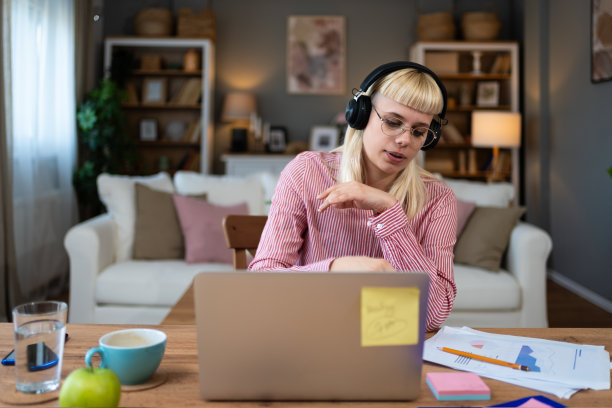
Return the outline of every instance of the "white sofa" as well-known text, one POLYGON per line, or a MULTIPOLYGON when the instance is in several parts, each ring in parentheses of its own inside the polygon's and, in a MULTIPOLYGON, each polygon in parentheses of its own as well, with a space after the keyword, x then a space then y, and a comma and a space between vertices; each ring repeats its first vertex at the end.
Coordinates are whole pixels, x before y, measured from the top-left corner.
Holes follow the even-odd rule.
MULTIPOLYGON (((127 217, 118 210, 103 214, 74 226, 65 237, 65 244, 70 260, 70 301, 69 322, 77 323, 159 324, 189 286, 194 275, 204 270, 231 271, 233 265, 214 263, 188 264, 181 260, 164 260, 146 261, 129 259, 125 243, 121 244, 120 223, 129 222, 130 188, 131 183, 131 202, 133 214, 133 179, 114 177, 123 184, 124 206, 129 209, 127 217)), ((503 269, 499 272, 492 272, 470 266, 455 264, 455 276, 458 292, 454 308, 446 324, 455 326, 488 327, 545 327, 547 323, 546 300, 546 261, 551 249, 551 240, 545 232, 531 225, 521 222, 512 231, 503 269)), ((151 187, 166 191, 174 191, 180 194, 194 194, 207 193, 209 202, 227 205, 248 201, 250 214, 265 214, 276 178, 270 174, 255 175, 245 179, 227 176, 210 176, 189 172, 178 172, 170 185, 168 179, 157 185, 153 182, 151 187)), ((491 185, 474 182, 447 180, 459 199, 485 206, 505 206, 513 199, 513 187, 506 183, 491 185)))

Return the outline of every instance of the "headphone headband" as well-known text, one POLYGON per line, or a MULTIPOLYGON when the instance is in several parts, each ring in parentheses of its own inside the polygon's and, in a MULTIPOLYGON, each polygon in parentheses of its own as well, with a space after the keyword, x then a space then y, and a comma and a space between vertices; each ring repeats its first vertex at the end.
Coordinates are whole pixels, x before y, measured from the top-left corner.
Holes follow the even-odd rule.
POLYGON ((408 61, 396 61, 381 65, 369 74, 362 83, 359 90, 353 90, 354 97, 350 100, 345 111, 345 115, 348 125, 355 129, 364 129, 368 122, 372 108, 370 96, 364 94, 380 78, 392 72, 404 69, 414 69, 430 76, 436 83, 442 94, 443 100, 443 106, 441 112, 438 113, 438 121, 434 118, 430 124, 430 128, 433 132, 435 136, 427 138, 421 150, 428 150, 434 147, 440 139, 442 125, 446 123, 445 119, 447 108, 447 92, 445 86, 435 73, 428 68, 420 64, 408 61))
POLYGON ((417 63, 408 61, 393 61, 379 66, 366 77, 360 86, 360 90, 356 95, 357 98, 360 93, 365 93, 373 85, 375 81, 395 71, 412 68, 429 75, 436 83, 442 92, 443 100, 443 106, 442 110, 438 115, 441 120, 445 118, 447 107, 447 91, 444 85, 437 75, 427 67, 417 63))

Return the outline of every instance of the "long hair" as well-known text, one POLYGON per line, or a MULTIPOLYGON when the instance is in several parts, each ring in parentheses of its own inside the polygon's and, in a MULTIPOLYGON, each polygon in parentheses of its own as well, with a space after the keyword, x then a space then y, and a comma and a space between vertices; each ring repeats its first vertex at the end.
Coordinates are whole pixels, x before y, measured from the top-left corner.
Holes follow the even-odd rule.
MULTIPOLYGON (((400 103, 408 106, 418 111, 435 115, 442 111, 443 105, 443 99, 442 92, 430 74, 411 68, 401 70, 395 71, 376 81, 364 94, 371 97, 377 92, 400 103)), ((398 175, 392 184, 388 192, 400 202, 409 219, 415 216, 429 200, 424 180, 431 181, 436 179, 433 175, 420 167, 414 158, 398 175)), ((335 150, 343 153, 340 165, 339 178, 340 182, 356 181, 365 183, 363 148, 363 130, 357 130, 349 126, 346 131, 343 145, 335 150)))

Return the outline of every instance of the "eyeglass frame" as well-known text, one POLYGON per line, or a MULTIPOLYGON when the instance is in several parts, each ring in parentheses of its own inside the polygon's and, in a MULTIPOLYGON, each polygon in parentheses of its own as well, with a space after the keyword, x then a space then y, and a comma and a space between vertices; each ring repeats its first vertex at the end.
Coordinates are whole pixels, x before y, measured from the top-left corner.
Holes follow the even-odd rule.
POLYGON ((421 148, 425 146, 425 143, 429 137, 433 141, 436 137, 436 133, 428 126, 409 127, 405 127, 404 121, 400 123, 403 125, 398 127, 402 131, 396 135, 390 135, 384 131, 384 124, 387 119, 382 117, 377 110, 373 104, 372 108, 380 120, 381 122, 381 130, 386 136, 391 137, 398 137, 405 133, 408 130, 410 130, 410 136, 416 139, 420 139, 420 136, 415 136, 413 132, 416 129, 426 129, 427 133, 422 143, 421 148))

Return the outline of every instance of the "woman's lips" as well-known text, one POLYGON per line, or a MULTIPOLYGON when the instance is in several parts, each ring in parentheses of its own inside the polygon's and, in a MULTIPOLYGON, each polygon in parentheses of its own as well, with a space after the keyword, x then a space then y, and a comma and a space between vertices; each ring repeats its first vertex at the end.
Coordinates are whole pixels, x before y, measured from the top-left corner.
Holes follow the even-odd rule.
POLYGON ((399 153, 395 152, 385 151, 386 154, 388 159, 393 162, 395 163, 399 163, 405 160, 405 156, 399 153))

